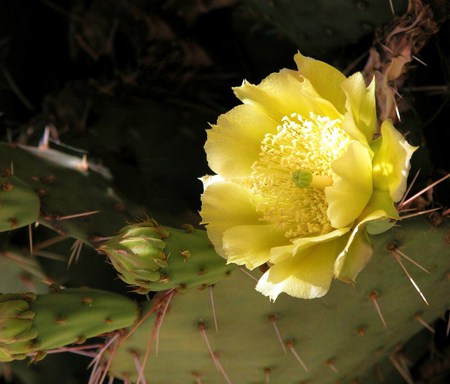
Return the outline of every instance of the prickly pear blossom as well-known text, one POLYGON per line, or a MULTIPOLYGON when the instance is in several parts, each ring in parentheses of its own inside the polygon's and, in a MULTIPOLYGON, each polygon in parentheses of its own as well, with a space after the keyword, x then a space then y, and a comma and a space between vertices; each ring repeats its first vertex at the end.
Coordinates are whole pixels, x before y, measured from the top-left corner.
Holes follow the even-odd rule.
POLYGON ((333 278, 352 283, 370 259, 372 250, 367 231, 370 226, 381 232, 383 225, 374 225, 399 218, 394 203, 400 200, 405 191, 410 159, 415 148, 410 146, 389 120, 383 121, 380 128, 377 123, 374 81, 367 87, 360 72, 347 78, 335 68, 319 61, 298 54, 294 57, 298 70, 284 69, 267 77, 258 86, 245 82, 233 91, 243 103, 218 118, 217 124, 210 129, 205 147, 210 168, 218 175, 203 177, 204 189, 201 214, 209 236, 218 253, 229 261, 253 269, 264 265, 269 267, 259 280, 255 289, 275 300, 281 292, 300 298, 316 298, 327 293, 333 278))

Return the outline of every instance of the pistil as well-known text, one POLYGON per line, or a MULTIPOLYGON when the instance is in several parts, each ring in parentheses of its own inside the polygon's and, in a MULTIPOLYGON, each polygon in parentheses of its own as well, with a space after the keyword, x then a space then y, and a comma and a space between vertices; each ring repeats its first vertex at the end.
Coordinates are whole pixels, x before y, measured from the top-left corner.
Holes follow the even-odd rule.
POLYGON ((302 169, 298 169, 292 173, 292 179, 295 185, 300 188, 309 188, 307 187, 315 188, 323 190, 326 187, 332 185, 332 178, 329 176, 318 175, 314 175, 313 173, 308 170, 302 169))

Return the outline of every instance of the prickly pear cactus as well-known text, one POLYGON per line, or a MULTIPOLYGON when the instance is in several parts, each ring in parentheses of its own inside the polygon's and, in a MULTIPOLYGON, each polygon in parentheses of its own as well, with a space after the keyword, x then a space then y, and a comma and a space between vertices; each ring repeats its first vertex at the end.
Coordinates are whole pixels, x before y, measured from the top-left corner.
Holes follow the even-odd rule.
MULTIPOLYGON (((287 1, 208 0, 30 2, 25 13, 19 2, 0 2, 0 380, 19 384, 412 384, 448 383, 448 317, 450 307, 449 142, 446 111, 448 57, 448 8, 440 1, 287 1), (315 99, 303 115, 316 111, 349 111, 344 123, 365 126, 358 140, 368 157, 376 152, 370 194, 378 188, 375 199, 348 233, 345 225, 338 228, 343 233, 334 245, 364 249, 350 277, 327 273, 332 286, 322 291, 324 297, 303 300, 279 292, 265 297, 254 289, 258 282, 276 263, 272 261, 252 264, 279 228, 256 232, 238 226, 266 224, 247 207, 260 202, 254 195, 243 204, 236 189, 214 201, 217 210, 227 212, 212 224, 240 242, 223 242, 207 227, 210 236, 200 226, 201 194, 204 192, 198 177, 214 172, 221 176, 201 180, 249 185, 243 165, 264 150, 249 143, 273 122, 261 117, 255 124, 253 112, 260 104, 284 113, 283 104, 293 105, 298 84, 290 89, 293 79, 301 79, 295 70, 283 69, 287 96, 279 104, 263 93, 278 92, 278 86, 252 86, 270 73, 273 75, 283 68, 293 68, 292 57, 298 51, 336 66, 346 76, 361 69, 343 99, 331 91, 329 101, 317 97, 340 82, 340 76, 322 77, 325 65, 300 82, 313 84, 303 96, 315 99), (225 135, 218 135, 216 152, 204 151, 207 126, 223 113, 219 124, 225 135), (398 130, 388 143, 392 155, 380 155, 382 121, 389 120, 398 130), (398 168, 406 196, 386 199, 387 189, 396 189, 390 181, 390 164, 398 168), (226 260, 227 253, 251 245, 246 260, 226 260), (247 80, 235 90, 245 105, 236 108, 230 89, 247 80), (49 36, 42 27, 44 22, 54 28, 49 36), (417 146, 408 179, 409 158, 417 146), (237 125, 241 130, 235 137, 231 132, 237 125), (387 212, 372 209, 379 203, 387 212)), ((307 181, 292 179, 298 188, 314 187, 321 179, 323 189, 336 181, 326 177, 315 181, 312 170, 295 169, 289 176, 307 175, 307 181)), ((271 167, 258 164, 276 191, 286 191, 271 167)), ((353 208, 358 199, 347 199, 343 208, 353 208)), ((361 155, 350 164, 358 171, 361 155)), ((309 58, 297 56, 302 65, 307 67, 309 58)), ((353 191, 358 179, 344 192, 353 191)))

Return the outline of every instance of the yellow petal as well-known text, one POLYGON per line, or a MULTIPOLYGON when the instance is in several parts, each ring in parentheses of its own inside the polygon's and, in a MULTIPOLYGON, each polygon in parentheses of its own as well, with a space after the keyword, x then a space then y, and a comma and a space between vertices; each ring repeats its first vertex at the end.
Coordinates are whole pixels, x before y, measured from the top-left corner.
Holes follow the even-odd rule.
MULTIPOLYGON (((289 255, 277 255, 278 262, 272 266, 260 279, 256 287, 258 291, 274 300, 283 292, 295 297, 309 299, 324 296, 327 292, 333 278, 333 268, 334 262, 341 249, 345 246, 346 237, 341 235, 346 233, 347 229, 333 231, 331 235, 319 236, 309 242, 305 239, 296 247, 292 248, 293 254, 289 255)), ((282 247, 282 251, 287 251, 290 247, 282 247)))
POLYGON ((335 262, 334 269, 334 276, 337 278, 347 282, 353 282, 359 272, 362 270, 369 260, 372 254, 371 247, 363 231, 367 223, 373 221, 386 218, 386 211, 379 209, 381 210, 374 210, 364 216, 353 229, 348 239, 346 246, 340 253, 335 262))
POLYGON ((343 128, 352 136, 356 139, 364 143, 371 143, 374 135, 377 129, 376 106, 375 95, 375 81, 372 81, 370 85, 366 87, 365 81, 361 73, 357 72, 345 80, 342 84, 342 88, 346 96, 346 111, 343 128))
POLYGON ((202 218, 202 223, 207 225, 207 233, 216 250, 221 256, 226 257, 223 247, 223 233, 229 229, 238 225, 252 225, 261 224, 261 214, 256 213, 255 200, 257 197, 246 188, 237 184, 226 182, 214 182, 207 187, 202 196, 202 209, 200 213, 202 218))
POLYGON ((394 128, 391 120, 386 120, 382 123, 381 130, 381 137, 374 141, 373 146, 374 151, 373 168, 373 177, 374 187, 383 190, 388 190, 393 201, 396 202, 401 199, 406 189, 407 179, 410 167, 410 159, 413 153, 417 148, 410 145, 405 139, 401 133, 394 128))
POLYGON ((324 98, 331 102, 342 115, 345 111, 345 96, 341 88, 341 84, 346 78, 342 73, 335 68, 323 62, 297 53, 294 58, 300 74, 309 80, 316 91, 324 98))
POLYGON ((347 283, 353 283, 359 273, 368 263, 373 253, 373 249, 369 239, 365 231, 357 231, 345 249, 336 260, 334 270, 335 277, 347 283))
POLYGON ((241 87, 233 88, 237 97, 246 104, 254 105, 273 119, 280 122, 283 117, 296 113, 307 118, 313 113, 317 115, 328 116, 332 119, 339 118, 341 115, 329 101, 321 97, 313 87, 308 79, 301 77, 297 71, 284 69, 279 72, 271 74, 267 77, 258 85, 254 85, 245 81, 241 87))
POLYGON ((336 180, 331 187, 325 187, 325 193, 328 204, 327 214, 332 226, 336 228, 344 227, 349 225, 361 214, 371 197, 372 191, 372 167, 371 156, 367 147, 359 142, 354 141, 349 144, 347 151, 338 159, 332 163, 332 169, 336 180))
POLYGON ((384 211, 384 218, 388 218, 398 220, 399 216, 389 192, 390 191, 384 190, 374 189, 371 197, 366 207, 361 215, 362 220, 368 221, 365 219, 370 216, 376 211, 384 211))
POLYGON ((299 238, 294 240, 292 244, 285 246, 281 246, 272 248, 272 249, 269 261, 272 264, 277 264, 282 262, 291 257, 295 254, 299 254, 310 247, 314 246, 315 244, 327 242, 344 235, 351 229, 347 227, 343 227, 345 228, 340 228, 326 234, 317 236, 299 238))
POLYGON ((239 105, 218 118, 217 124, 207 131, 208 138, 205 145, 205 150, 207 154, 208 163, 211 169, 216 173, 226 178, 237 178, 249 176, 252 171, 251 167, 254 161, 258 159, 261 148, 261 141, 267 133, 276 133, 277 123, 252 105, 239 105))
POLYGON ((269 260, 272 248, 289 244, 289 240, 285 237, 283 232, 275 225, 260 225, 242 225, 230 228, 224 233, 223 240, 223 248, 229 263, 234 263, 240 265, 244 265, 251 270, 265 263, 269 260))

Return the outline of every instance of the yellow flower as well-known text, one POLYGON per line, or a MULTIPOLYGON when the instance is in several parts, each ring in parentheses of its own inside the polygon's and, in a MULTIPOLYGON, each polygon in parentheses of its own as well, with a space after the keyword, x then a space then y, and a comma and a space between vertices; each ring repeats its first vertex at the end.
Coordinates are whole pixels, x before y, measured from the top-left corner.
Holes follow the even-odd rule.
POLYGON ((218 118, 218 122, 209 131, 205 147, 210 168, 218 175, 205 177, 201 214, 210 238, 218 253, 229 261, 253 269, 267 263, 269 268, 259 280, 256 289, 274 300, 282 292, 301 298, 315 298, 326 294, 334 277, 351 283, 371 257, 372 251, 367 233, 370 223, 378 233, 387 228, 383 223, 399 217, 393 203, 400 200, 405 190, 410 158, 415 149, 409 145, 388 119, 378 128, 373 81, 367 88, 360 72, 347 78, 335 68, 317 60, 305 57, 298 53, 294 58, 299 70, 284 69, 267 77, 257 86, 244 81, 243 85, 234 89, 235 94, 243 103, 218 118))

